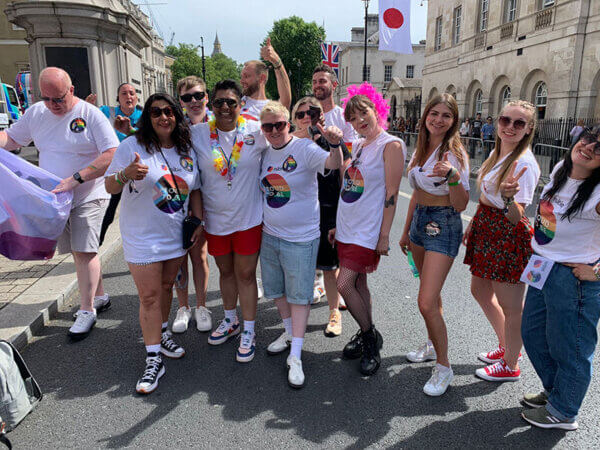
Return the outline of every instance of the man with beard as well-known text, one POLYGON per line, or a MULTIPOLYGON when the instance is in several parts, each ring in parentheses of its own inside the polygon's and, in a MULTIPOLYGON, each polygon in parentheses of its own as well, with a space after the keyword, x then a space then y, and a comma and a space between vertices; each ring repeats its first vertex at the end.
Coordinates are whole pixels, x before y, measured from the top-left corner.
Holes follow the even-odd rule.
MULTIPOLYGON (((268 78, 268 68, 266 64, 258 60, 253 60, 245 63, 241 73, 241 83, 243 91, 241 115, 248 120, 253 120, 258 121, 263 107, 269 101, 266 96, 265 88, 268 78)), ((288 75, 279 56, 276 52, 271 44, 270 38, 267 38, 266 44, 261 49, 261 58, 271 63, 275 72, 277 83, 278 92, 280 97, 279 102, 289 109, 291 105, 291 88, 288 75)))

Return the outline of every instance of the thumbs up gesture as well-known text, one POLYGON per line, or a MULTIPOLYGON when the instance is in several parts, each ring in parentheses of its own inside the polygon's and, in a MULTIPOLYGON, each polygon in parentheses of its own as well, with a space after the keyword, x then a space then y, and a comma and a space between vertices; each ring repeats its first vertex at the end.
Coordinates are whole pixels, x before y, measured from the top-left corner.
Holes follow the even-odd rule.
POLYGON ((279 56, 274 49, 271 43, 270 37, 267 37, 265 44, 260 51, 260 55, 262 59, 269 62, 275 66, 279 65, 281 61, 279 56))
POLYGON ((515 175, 517 165, 517 161, 514 161, 510 169, 506 178, 500 185, 499 189, 502 197, 508 198, 512 198, 518 193, 520 189, 519 180, 527 170, 527 167, 524 167, 515 175))
POLYGON ((440 177, 445 178, 449 174, 450 174, 453 168, 452 164, 449 161, 449 153, 447 150, 443 155, 442 160, 436 162, 431 174, 428 175, 428 177, 440 177))
POLYGON ((128 179, 133 180, 140 180, 144 179, 148 172, 148 166, 142 163, 140 156, 136 151, 134 160, 131 164, 124 169, 124 174, 128 179))

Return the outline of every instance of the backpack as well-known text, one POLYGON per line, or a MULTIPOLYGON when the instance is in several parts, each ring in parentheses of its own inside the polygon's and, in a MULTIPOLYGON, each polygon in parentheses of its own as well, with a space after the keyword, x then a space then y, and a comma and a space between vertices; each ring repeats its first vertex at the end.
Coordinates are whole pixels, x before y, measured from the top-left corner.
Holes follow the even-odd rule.
POLYGON ((13 345, 4 340, 0 340, 0 421, 5 424, 6 431, 12 431, 36 405, 42 399, 43 395, 38 384, 33 377, 30 372, 22 357, 13 345))

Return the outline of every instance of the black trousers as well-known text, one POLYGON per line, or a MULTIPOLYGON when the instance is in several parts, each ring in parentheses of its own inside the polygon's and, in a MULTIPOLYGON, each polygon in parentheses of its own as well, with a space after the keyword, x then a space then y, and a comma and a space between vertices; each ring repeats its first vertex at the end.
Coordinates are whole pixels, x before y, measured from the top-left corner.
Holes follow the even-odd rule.
POLYGON ((108 228, 112 223, 119 203, 121 198, 121 191, 117 194, 112 194, 110 201, 104 216, 101 228, 99 244, 102 245, 108 228))

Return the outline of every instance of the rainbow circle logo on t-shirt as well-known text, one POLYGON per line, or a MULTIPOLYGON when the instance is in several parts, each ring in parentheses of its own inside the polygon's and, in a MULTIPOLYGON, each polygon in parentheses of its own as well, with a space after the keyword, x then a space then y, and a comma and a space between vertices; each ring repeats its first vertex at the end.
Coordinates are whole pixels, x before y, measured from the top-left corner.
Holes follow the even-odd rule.
POLYGON ((344 180, 342 189, 341 194, 341 198, 344 202, 349 203, 354 203, 360 198, 363 193, 364 189, 364 180, 362 175, 359 169, 351 166, 347 170, 344 175, 344 180))
POLYGON ((165 213, 172 214, 180 210, 183 206, 188 196, 189 190, 187 183, 181 178, 175 175, 175 180, 177 183, 177 187, 173 181, 173 176, 167 174, 160 178, 155 184, 153 189, 154 193, 153 198, 154 203, 158 209, 165 213), (180 198, 177 189, 178 186, 182 198, 180 198))
POLYGON ((182 156, 180 159, 180 164, 184 170, 188 172, 192 172, 193 170, 193 161, 191 157, 186 156, 182 156))
POLYGON ((261 183, 265 194, 268 206, 274 208, 280 208, 289 202, 291 194, 290 187, 282 176, 276 173, 272 173, 263 178, 261 183))
POLYGON ((70 123, 69 127, 71 131, 75 133, 79 133, 83 132, 86 128, 86 121, 82 118, 74 118, 70 123))
POLYGON ((531 271, 527 273, 527 278, 530 282, 535 283, 537 283, 541 278, 541 274, 538 272, 531 271))
POLYGON ((294 159, 292 155, 289 155, 284 162, 282 168, 285 172, 293 172, 297 167, 297 163, 295 159, 294 159))
POLYGON ((551 242, 555 236, 557 223, 552 203, 546 200, 542 200, 539 204, 538 212, 536 216, 534 236, 538 245, 545 245, 551 242))

